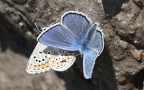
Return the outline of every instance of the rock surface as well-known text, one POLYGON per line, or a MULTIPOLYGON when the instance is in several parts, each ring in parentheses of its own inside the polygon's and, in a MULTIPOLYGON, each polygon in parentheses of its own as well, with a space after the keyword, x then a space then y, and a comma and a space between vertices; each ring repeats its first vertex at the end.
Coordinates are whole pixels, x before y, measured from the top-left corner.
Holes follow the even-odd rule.
POLYGON ((1 0, 0 3, 0 65, 0 90, 143 90, 144 72, 144 10, 144 0, 1 0), (47 73, 39 75, 30 75, 26 73, 25 69, 27 60, 31 53, 36 43, 36 38, 39 32, 35 27, 34 23, 42 27, 47 26, 52 23, 60 20, 61 15, 65 12, 70 10, 74 10, 84 12, 96 22, 100 23, 101 27, 103 28, 105 44, 105 48, 102 54, 97 59, 93 74, 93 78, 89 80, 84 79, 82 69, 82 60, 79 56, 74 64, 71 68, 64 72, 58 72, 50 71, 47 73))

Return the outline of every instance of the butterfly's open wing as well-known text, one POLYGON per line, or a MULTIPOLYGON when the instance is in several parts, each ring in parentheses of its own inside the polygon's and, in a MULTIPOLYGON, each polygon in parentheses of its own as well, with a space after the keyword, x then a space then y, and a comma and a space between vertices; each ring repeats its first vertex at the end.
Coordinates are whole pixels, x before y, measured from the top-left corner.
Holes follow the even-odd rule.
POLYGON ((31 74, 33 74, 45 72, 51 69, 55 70, 56 71, 64 71, 68 69, 68 68, 72 66, 76 59, 75 56, 77 53, 75 52, 59 49, 54 48, 50 47, 48 47, 38 42, 33 52, 30 57, 28 62, 27 65, 26 71, 31 74))
POLYGON ((83 57, 83 67, 84 77, 87 79, 91 78, 93 70, 95 64, 95 60, 96 60, 98 55, 96 51, 92 50, 86 50, 85 52, 84 50, 83 57))
POLYGON ((94 67, 95 61, 99 55, 100 55, 103 50, 104 46, 103 34, 101 30, 100 29, 100 28, 96 22, 89 30, 86 35, 85 38, 86 41, 83 42, 87 42, 85 44, 85 46, 83 46, 83 63, 84 75, 86 79, 91 78, 92 71, 94 67))
POLYGON ((81 43, 81 40, 85 35, 89 28, 91 24, 91 20, 85 15, 81 13, 72 11, 70 12, 68 12, 64 14, 61 20, 61 24, 55 24, 50 27, 45 31, 41 34, 39 35, 38 40, 41 43, 48 46, 59 48, 67 50, 75 51, 78 50, 81 43))
POLYGON ((48 29, 41 33, 37 39, 39 42, 47 46, 49 46, 62 49, 74 51, 78 50, 79 47, 78 46, 76 42, 76 40, 72 33, 68 30, 65 28, 66 27, 58 23, 56 24, 55 24, 48 28, 48 29))
POLYGON ((93 33, 89 34, 89 38, 91 35, 91 40, 89 40, 88 47, 92 49, 95 49, 98 53, 98 57, 100 55, 104 48, 104 44, 103 33, 101 29, 100 28, 98 23, 96 23, 89 29, 95 29, 92 27, 96 26, 96 28, 94 34, 93 33))
POLYGON ((100 28, 98 23, 94 23, 90 28, 86 34, 84 40, 83 38, 83 42, 85 42, 85 45, 84 43, 85 46, 82 47, 85 47, 86 46, 88 49, 93 49, 97 51, 98 53, 98 57, 100 55, 103 50, 104 46, 104 42, 102 30, 100 28))
POLYGON ((63 16, 61 21, 62 23, 63 24, 74 34, 77 40, 81 40, 88 30, 91 24, 91 20, 85 15, 81 13, 73 11, 69 11, 71 12, 66 12, 63 16))

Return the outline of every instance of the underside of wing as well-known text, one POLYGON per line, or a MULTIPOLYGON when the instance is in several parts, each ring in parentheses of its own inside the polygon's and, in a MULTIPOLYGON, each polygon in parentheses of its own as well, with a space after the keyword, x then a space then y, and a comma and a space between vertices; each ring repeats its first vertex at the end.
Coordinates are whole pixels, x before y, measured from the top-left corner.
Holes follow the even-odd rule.
POLYGON ((76 59, 75 56, 77 54, 76 52, 64 50, 56 48, 48 47, 38 42, 35 48, 28 61, 26 71, 30 74, 36 74, 45 72, 51 69, 52 69, 56 71, 64 71, 71 67, 74 63, 76 59))
POLYGON ((64 71, 71 67, 74 63, 76 59, 75 54, 76 56, 76 52, 72 51, 70 51, 58 49, 57 50, 55 49, 54 51, 56 55, 52 54, 54 55, 48 54, 48 57, 50 61, 50 66, 53 70, 58 71, 64 71), (51 58, 52 59, 49 58, 50 56, 51 58))
POLYGON ((47 52, 43 50, 46 50, 47 48, 48 47, 40 43, 37 43, 37 44, 30 57, 27 64, 26 70, 29 74, 33 74, 42 73, 47 71, 51 69, 49 62, 47 58, 47 52))

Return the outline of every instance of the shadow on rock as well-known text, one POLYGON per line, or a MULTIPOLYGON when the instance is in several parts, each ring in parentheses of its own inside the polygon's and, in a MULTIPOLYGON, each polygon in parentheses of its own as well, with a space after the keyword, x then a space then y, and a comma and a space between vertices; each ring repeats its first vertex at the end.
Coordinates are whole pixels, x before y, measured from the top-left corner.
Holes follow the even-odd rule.
POLYGON ((105 12, 108 18, 111 18, 118 14, 121 10, 121 8, 124 2, 125 3, 129 1, 130 0, 102 0, 103 5, 104 9, 105 12))
POLYGON ((64 72, 57 72, 58 77, 64 80, 65 81, 67 90, 116 90, 117 88, 115 76, 115 73, 114 72, 112 60, 108 52, 106 51, 108 50, 104 50, 103 52, 98 58, 96 62, 95 67, 93 71, 93 75, 92 79, 85 79, 83 75, 82 68, 82 58, 78 57, 75 63, 71 68, 64 72))
POLYGON ((144 69, 143 69, 137 73, 134 77, 133 81, 132 82, 137 89, 143 89, 144 76, 144 69))
POLYGON ((33 50, 32 45, 28 44, 27 42, 23 37, 16 34, 9 34, 11 33, 4 31, 6 30, 2 30, 0 27, 0 48, 2 52, 5 52, 7 48, 9 48, 13 50, 14 52, 22 54, 26 56, 27 57, 29 57, 32 51, 33 50))

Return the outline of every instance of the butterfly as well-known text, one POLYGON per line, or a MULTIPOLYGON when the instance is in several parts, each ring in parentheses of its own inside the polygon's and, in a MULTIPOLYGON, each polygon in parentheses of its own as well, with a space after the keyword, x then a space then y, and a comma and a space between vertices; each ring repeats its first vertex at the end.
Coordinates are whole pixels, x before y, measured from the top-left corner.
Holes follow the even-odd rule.
POLYGON ((66 70, 73 65, 76 59, 75 57, 76 53, 76 52, 69 51, 56 48, 49 47, 42 44, 38 42, 30 57, 28 62, 27 65, 26 71, 31 74, 36 74, 45 72, 50 70, 51 69, 55 70, 56 71, 64 71, 66 70))
POLYGON ((84 14, 80 12, 74 11, 68 11, 61 17, 61 21, 52 25, 49 27, 43 32, 38 36, 37 40, 44 45, 62 49, 70 51, 79 51, 79 52, 83 57, 83 67, 84 77, 87 79, 91 78, 92 76, 93 69, 95 64, 95 61, 97 58, 102 52, 104 47, 104 43, 103 34, 101 28, 100 28, 98 23, 94 22, 96 23, 92 24, 92 20, 87 16, 84 14))

